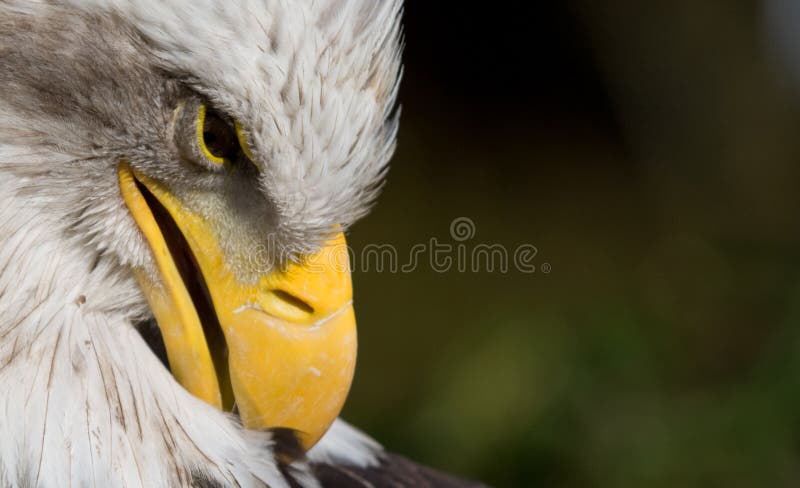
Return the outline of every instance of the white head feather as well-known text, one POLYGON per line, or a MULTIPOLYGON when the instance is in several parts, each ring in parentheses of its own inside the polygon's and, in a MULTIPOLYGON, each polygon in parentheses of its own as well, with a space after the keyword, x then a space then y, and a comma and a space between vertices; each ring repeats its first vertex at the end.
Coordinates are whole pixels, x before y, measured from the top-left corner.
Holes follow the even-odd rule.
MULTIPOLYGON (((132 266, 151 267, 149 251, 120 197, 115 170, 121 156, 163 165, 157 156, 169 156, 169 146, 158 141, 164 130, 155 123, 171 110, 167 96, 176 84, 195 91, 244 125, 250 146, 263 172, 262 188, 276 214, 272 219, 281 238, 312 247, 335 225, 347 226, 365 213, 374 196, 394 146, 396 123, 390 116, 399 79, 399 0, 171 0, 77 0, 45 3, 10 0, 0 2, 0 209, 0 433, 0 486, 190 486, 193 476, 238 486, 284 486, 286 482, 273 461, 270 434, 244 431, 233 419, 186 393, 158 361, 132 324, 150 313, 130 271, 132 266)), ((377 446, 338 423, 334 439, 324 439, 311 457, 337 458, 338 444, 351 449, 342 459, 362 463, 374 462, 377 446)))

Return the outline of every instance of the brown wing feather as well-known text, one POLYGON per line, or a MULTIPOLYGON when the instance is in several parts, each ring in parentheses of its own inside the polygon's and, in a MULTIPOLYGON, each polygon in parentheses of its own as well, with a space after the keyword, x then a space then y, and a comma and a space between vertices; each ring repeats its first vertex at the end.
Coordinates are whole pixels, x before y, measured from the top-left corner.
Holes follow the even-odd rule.
POLYGON ((415 463, 402 456, 386 453, 379 466, 369 468, 324 464, 312 464, 315 474, 324 488, 471 488, 483 488, 487 486, 477 482, 463 480, 415 463))

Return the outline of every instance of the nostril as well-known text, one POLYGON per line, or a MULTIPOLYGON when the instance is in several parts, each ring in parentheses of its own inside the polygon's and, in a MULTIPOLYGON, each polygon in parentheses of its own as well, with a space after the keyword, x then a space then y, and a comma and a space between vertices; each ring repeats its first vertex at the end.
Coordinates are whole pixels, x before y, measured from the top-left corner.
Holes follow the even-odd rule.
POLYGON ((314 308, 303 300, 283 290, 273 290, 274 296, 288 305, 305 313, 310 315, 314 313, 314 308))

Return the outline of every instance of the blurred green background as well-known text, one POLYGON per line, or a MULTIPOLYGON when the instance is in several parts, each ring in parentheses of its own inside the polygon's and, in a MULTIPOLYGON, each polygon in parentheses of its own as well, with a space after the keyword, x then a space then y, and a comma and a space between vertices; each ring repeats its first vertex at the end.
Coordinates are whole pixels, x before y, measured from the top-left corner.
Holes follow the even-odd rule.
POLYGON ((449 224, 459 216, 473 220, 477 235, 465 244, 536 245, 536 266, 551 265, 551 273, 436 272, 424 264, 410 274, 357 270, 354 275, 360 332, 359 367, 344 417, 373 434, 389 448, 428 464, 498 486, 553 487, 779 487, 800 485, 800 194, 800 89, 792 84, 792 60, 772 19, 786 19, 777 0, 766 6, 754 1, 569 1, 543 3, 407 2, 405 76, 400 98, 403 108, 399 145, 387 186, 373 213, 350 231, 355 252, 370 244, 392 244, 405 257, 413 245, 433 238, 452 243, 449 224))

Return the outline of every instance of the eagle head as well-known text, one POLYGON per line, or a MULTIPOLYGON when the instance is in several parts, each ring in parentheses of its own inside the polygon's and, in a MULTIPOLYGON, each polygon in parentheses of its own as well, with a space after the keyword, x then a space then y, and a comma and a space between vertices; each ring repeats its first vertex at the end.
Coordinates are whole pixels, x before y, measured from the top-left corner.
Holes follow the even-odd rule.
POLYGON ((296 431, 305 450, 319 441, 341 410, 355 370, 356 336, 348 258, 343 233, 368 210, 377 193, 394 147, 397 124, 393 110, 400 72, 399 0, 170 0, 65 0, 42 2, 11 0, 0 3, 0 113, 0 262, 8 263, 0 278, 0 307, 13 311, 0 321, 0 360, 21 385, 35 385, 29 404, 44 409, 42 425, 28 426, 12 449, 29 449, 31 431, 43 439, 38 463, 0 470, 8 479, 35 471, 39 481, 49 465, 108 456, 124 468, 104 470, 106 480, 134 479, 133 464, 139 465, 138 479, 170 479, 180 485, 203 457, 203 470, 227 481, 247 479, 233 453, 260 441, 249 432, 282 426, 296 431), (137 324, 155 318, 168 359, 168 374, 136 332, 137 324), (148 456, 160 472, 174 468, 174 477, 148 474, 141 456, 148 456), (44 447, 68 438, 69 456, 44 447), (53 422, 53 401, 65 407, 66 420, 53 422))

